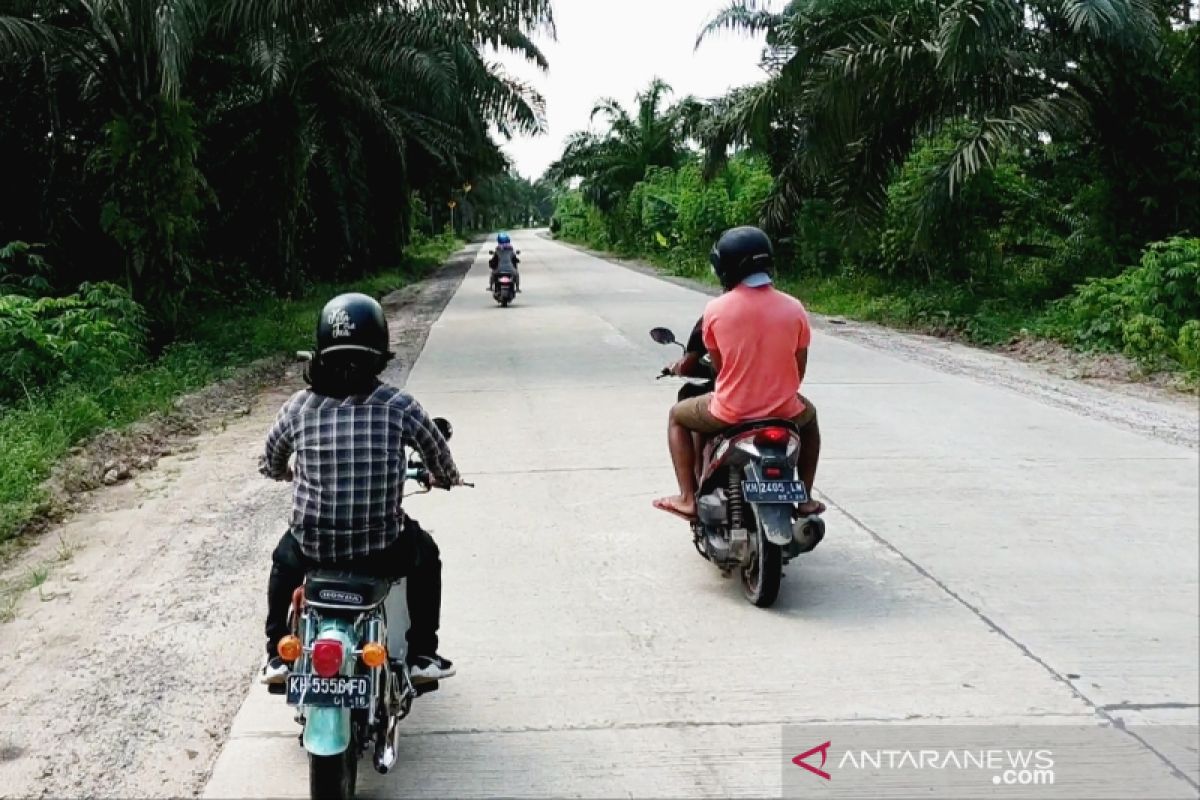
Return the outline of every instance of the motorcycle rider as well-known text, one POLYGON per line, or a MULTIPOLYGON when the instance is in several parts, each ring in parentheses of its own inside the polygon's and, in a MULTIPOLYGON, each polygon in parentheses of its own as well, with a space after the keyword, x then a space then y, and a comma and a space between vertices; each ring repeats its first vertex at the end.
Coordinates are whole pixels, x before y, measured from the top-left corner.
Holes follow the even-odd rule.
POLYGON ((260 471, 265 477, 294 483, 291 524, 274 550, 268 589, 267 656, 260 679, 264 684, 284 682, 289 666, 278 657, 277 642, 288 633, 287 615, 294 590, 301 585, 307 571, 323 568, 391 579, 406 577, 409 618, 407 667, 415 684, 454 675, 453 663, 437 654, 441 593, 441 565, 438 547, 428 532, 400 509, 407 461, 405 447, 418 449, 436 487, 447 489, 460 483, 460 475, 443 435, 413 396, 377 378, 391 358, 387 320, 379 303, 364 294, 349 293, 332 298, 321 311, 317 326, 317 349, 304 376, 310 387, 294 394, 280 410, 260 458, 260 471), (288 461, 295 454, 294 473, 288 461))
POLYGON ((511 237, 505 232, 500 232, 497 237, 497 246, 489 262, 490 272, 488 292, 494 291, 495 279, 499 270, 506 272, 511 272, 514 278, 516 292, 520 293, 520 276, 518 268, 520 261, 511 242, 511 237))
MULTIPOLYGON (((689 520, 695 517, 697 439, 751 419, 788 418, 800 429, 801 443, 799 470, 801 480, 812 490, 819 458, 820 436, 815 406, 798 391, 806 371, 812 329, 801 301, 775 289, 770 275, 774 254, 770 238, 757 227, 739 227, 724 232, 710 254, 710 261, 725 293, 711 301, 689 339, 685 354, 671 369, 674 374, 695 374, 706 351, 717 373, 715 392, 681 399, 670 412, 668 441, 680 495, 654 500, 655 507, 689 520)), ((803 516, 824 512, 824 504, 811 499, 798 508, 803 516)))

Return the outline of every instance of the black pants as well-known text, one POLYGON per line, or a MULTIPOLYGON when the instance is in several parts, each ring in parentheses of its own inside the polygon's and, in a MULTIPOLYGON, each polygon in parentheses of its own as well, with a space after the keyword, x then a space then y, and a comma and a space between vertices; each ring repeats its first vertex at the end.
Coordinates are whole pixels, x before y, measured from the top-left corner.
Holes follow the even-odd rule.
POLYGON ((409 657, 436 654, 438 645, 437 633, 440 622, 441 590, 441 570, 440 551, 432 538, 415 520, 408 518, 399 539, 387 549, 365 558, 339 562, 319 563, 305 555, 295 537, 289 531, 284 534, 274 551, 268 589, 268 614, 265 628, 268 656, 275 656, 278 641, 288 633, 287 616, 294 590, 302 584, 306 572, 319 569, 345 571, 372 577, 397 579, 407 577, 407 601, 410 626, 407 635, 409 657))

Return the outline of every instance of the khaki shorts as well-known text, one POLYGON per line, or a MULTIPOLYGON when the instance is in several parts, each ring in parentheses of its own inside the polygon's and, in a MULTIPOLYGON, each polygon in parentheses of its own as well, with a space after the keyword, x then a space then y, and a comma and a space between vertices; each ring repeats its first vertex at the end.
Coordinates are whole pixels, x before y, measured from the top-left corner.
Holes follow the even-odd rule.
MULTIPOLYGON (((671 410, 671 419, 686 428, 700 434, 715 434, 733 426, 711 415, 709 404, 712 393, 678 402, 671 410)), ((816 420, 817 413, 813 403, 801 394, 799 396, 806 409, 791 420, 799 429, 816 420)))

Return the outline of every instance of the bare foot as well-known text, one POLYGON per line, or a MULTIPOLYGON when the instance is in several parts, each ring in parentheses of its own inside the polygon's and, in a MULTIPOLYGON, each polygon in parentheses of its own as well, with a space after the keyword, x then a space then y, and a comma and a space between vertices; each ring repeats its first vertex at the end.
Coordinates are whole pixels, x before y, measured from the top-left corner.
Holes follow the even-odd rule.
POLYGON ((803 517, 811 516, 821 514, 826 510, 826 505, 814 499, 799 505, 798 510, 799 515, 803 517))
POLYGON ((658 509, 675 515, 683 519, 690 521, 695 518, 696 514, 695 503, 694 499, 686 498, 682 496, 673 496, 659 499, 653 501, 654 507, 658 509))

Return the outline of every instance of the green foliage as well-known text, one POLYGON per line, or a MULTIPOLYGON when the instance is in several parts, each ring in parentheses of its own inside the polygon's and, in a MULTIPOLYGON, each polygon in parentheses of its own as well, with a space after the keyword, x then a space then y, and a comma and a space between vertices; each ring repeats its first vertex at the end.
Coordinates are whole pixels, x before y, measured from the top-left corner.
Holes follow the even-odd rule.
POLYGON ((1190 370, 1200 367, 1200 353, 1197 349, 1200 335, 1200 238, 1176 238, 1148 246, 1139 265, 1111 278, 1092 279, 1079 286, 1075 293, 1063 302, 1061 310, 1066 316, 1077 340, 1082 346, 1122 351, 1152 366, 1160 366, 1165 358, 1190 370))
POLYGON ((45 246, 38 244, 31 244, 21 241, 12 241, 0 248, 0 292, 36 296, 47 293, 51 288, 49 277, 52 268, 38 252, 45 246))
POLYGON ((134 364, 144 356, 145 316, 140 306, 122 289, 112 284, 100 283, 82 285, 77 293, 63 297, 30 298, 20 295, 0 295, 0 402, 27 394, 34 388, 78 380, 105 381, 134 364))
POLYGON ((95 152, 95 169, 105 178, 108 188, 101 208, 100 225, 125 250, 127 291, 141 298, 158 318, 174 329, 192 276, 190 253, 201 232, 200 216, 208 189, 196 163, 200 146, 188 104, 159 102, 151 112, 117 117, 105 127, 105 143, 95 152))

